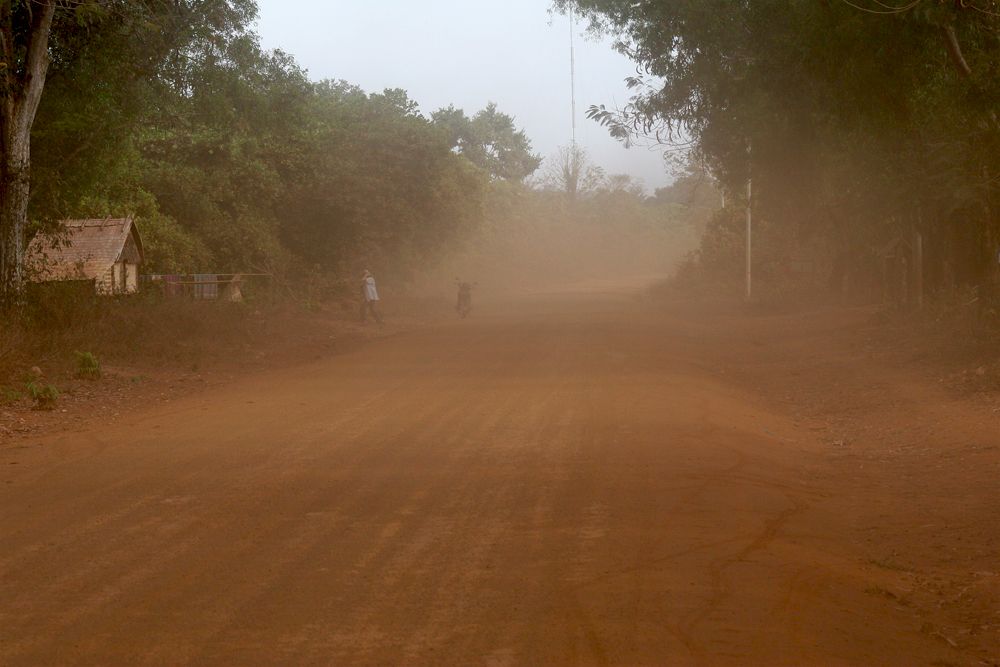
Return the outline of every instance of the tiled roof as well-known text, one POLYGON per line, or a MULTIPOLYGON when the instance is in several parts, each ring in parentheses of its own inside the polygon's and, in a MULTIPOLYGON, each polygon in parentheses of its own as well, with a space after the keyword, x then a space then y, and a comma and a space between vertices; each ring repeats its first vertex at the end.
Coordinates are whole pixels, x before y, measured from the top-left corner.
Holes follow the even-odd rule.
MULTIPOLYGON (((101 277, 119 258, 130 233, 133 229, 132 218, 102 219, 66 220, 59 222, 67 234, 38 234, 29 244, 26 257, 30 277, 35 281, 77 279, 93 279, 101 277), (68 246, 62 239, 69 242, 68 246)), ((135 238, 141 254, 141 242, 136 231, 135 238)))

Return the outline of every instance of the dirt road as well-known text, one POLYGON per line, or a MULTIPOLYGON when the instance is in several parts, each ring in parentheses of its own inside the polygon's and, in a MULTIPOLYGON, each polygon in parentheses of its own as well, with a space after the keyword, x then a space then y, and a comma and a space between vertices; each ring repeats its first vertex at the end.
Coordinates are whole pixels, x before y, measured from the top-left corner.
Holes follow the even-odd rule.
POLYGON ((878 514, 899 533, 929 522, 832 448, 811 424, 728 377, 720 365, 736 339, 668 312, 658 312, 618 293, 544 295, 521 307, 382 340, 357 351, 289 370, 259 375, 208 394, 138 412, 124 422, 0 448, 0 665, 403 664, 937 665, 986 664, 999 619, 986 608, 974 643, 929 624, 901 590, 913 569, 879 560, 859 521, 878 514))

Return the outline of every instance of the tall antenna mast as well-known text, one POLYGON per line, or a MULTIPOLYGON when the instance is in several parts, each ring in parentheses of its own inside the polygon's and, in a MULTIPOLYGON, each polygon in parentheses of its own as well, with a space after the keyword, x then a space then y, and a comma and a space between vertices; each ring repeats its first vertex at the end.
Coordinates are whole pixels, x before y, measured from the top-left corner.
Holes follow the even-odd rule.
POLYGON ((571 86, 571 116, 572 138, 572 145, 575 150, 576 144, 576 105, 575 82, 575 60, 574 37, 574 17, 573 6, 571 3, 569 7, 570 52, 571 86))

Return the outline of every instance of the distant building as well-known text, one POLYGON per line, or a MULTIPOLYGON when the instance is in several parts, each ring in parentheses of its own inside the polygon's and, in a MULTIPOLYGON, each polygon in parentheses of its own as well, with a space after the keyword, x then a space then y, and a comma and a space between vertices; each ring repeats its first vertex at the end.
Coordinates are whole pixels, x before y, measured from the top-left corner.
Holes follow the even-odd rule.
POLYGON ((49 282, 92 281, 97 294, 107 295, 135 293, 139 287, 139 269, 144 257, 142 243, 132 217, 99 219, 65 220, 60 222, 61 230, 36 235, 29 244, 26 257, 27 278, 33 282, 49 282))

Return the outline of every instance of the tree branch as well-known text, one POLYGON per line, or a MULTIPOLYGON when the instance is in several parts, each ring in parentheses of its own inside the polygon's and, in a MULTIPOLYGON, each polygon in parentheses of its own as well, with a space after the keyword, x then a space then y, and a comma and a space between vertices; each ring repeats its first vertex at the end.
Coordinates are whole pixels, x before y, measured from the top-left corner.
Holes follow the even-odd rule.
POLYGON ((8 0, 0 0, 0 54, 4 70, 1 74, 3 89, 0 93, 4 96, 9 94, 11 83, 11 77, 14 70, 14 55, 12 13, 12 3, 8 0))
POLYGON ((941 27, 945 38, 947 51, 953 63, 963 76, 967 78, 972 77, 972 70, 965 59, 954 28, 952 25, 946 25, 941 27))
POLYGON ((29 131, 40 101, 50 59, 48 51, 49 38, 56 6, 56 0, 36 0, 40 6, 32 15, 31 26, 27 44, 22 99, 21 122, 26 124, 29 131))

